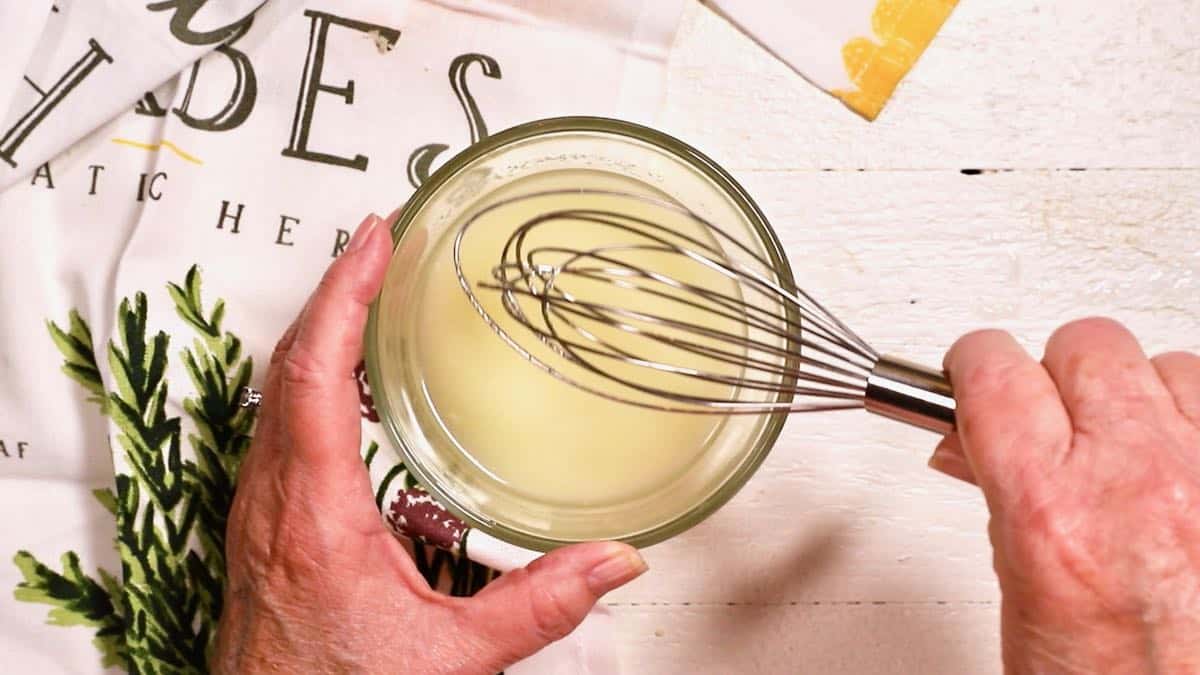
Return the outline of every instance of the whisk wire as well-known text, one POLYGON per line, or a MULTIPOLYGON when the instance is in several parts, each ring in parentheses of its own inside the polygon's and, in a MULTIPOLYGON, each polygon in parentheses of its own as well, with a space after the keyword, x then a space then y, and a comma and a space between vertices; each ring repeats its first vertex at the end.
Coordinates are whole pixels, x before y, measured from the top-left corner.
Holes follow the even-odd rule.
MULTIPOLYGON (((810 363, 853 378, 864 379, 871 366, 870 361, 858 357, 852 346, 823 325, 808 328, 814 337, 843 351, 838 351, 806 338, 799 322, 788 317, 787 313, 777 314, 726 294, 635 267, 599 251, 679 252, 730 278, 737 278, 737 274, 729 264, 672 247, 616 246, 580 252, 560 247, 543 247, 530 251, 526 259, 530 267, 541 268, 535 261, 539 253, 573 254, 570 259, 555 268, 554 279, 575 275, 594 280, 601 280, 704 311, 724 319, 744 323, 777 337, 788 340, 799 339, 801 347, 815 350, 831 358, 847 358, 857 369, 840 368, 826 362, 804 359, 810 363), (699 302, 629 281, 638 277, 651 280, 709 301, 727 311, 718 310, 699 302), (574 269, 575 262, 584 257, 623 267, 574 269), (782 329, 770 324, 766 318, 784 322, 782 329)), ((545 280, 546 291, 543 297, 548 302, 557 302, 559 298, 595 309, 646 321, 657 320, 653 316, 630 310, 576 299, 565 293, 558 295, 552 293, 554 280, 545 280)), ((742 346, 753 347, 761 343, 724 335, 742 346)), ((682 329, 690 328, 683 322, 664 320, 658 322, 682 329)), ((775 355, 787 355, 785 348, 771 347, 775 355)), ((782 296, 786 300, 792 300, 791 296, 782 296)), ((493 285, 498 291, 504 288, 493 285)), ((758 279, 766 284, 768 280, 758 279)))
POLYGON ((879 354, 811 296, 779 278, 763 256, 715 224, 679 204, 645 196, 602 190, 551 190, 507 198, 478 211, 462 225, 454 241, 455 271, 473 306, 497 334, 532 363, 553 376, 606 398, 660 410, 717 414, 831 410, 860 407, 879 354), (490 280, 472 284, 462 271, 462 244, 468 229, 486 214, 519 202, 564 194, 605 199, 605 208, 554 209, 523 220, 512 229, 490 280), (497 323, 475 295, 473 287, 499 292, 505 314, 566 362, 652 398, 632 396, 583 381, 530 352, 497 323), (534 242, 542 228, 594 228, 616 237, 616 242, 582 249, 534 242), (663 214, 662 221, 607 207, 615 202, 663 214), (710 383, 731 391, 712 393, 681 387, 685 381, 710 383), (715 277, 733 282, 729 292, 695 280, 715 277), (630 368, 659 374, 653 382, 625 375, 630 368), (671 274, 644 261, 674 260, 671 274), (589 297, 588 288, 613 288, 601 300, 589 297), (680 218, 696 236, 664 221, 680 218), (606 330, 629 336, 625 341, 606 338, 606 330), (537 308, 532 314, 522 304, 522 298, 537 308), (679 387, 666 386, 678 377, 679 387))

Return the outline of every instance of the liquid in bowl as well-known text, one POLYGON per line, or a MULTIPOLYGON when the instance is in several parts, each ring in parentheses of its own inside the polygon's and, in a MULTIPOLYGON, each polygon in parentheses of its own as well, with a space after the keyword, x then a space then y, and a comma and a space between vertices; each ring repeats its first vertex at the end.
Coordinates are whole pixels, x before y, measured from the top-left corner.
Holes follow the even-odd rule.
MULTIPOLYGON (((432 178, 436 185, 416 194, 397 224, 397 249, 368 330, 370 376, 380 412, 409 467, 441 502, 470 523, 508 541, 541 550, 575 541, 615 538, 644 546, 686 528, 717 507, 749 476, 778 434, 779 416, 724 416, 661 412, 607 400, 570 385, 537 368, 501 340, 470 303, 455 274, 452 243, 464 220, 515 195, 543 194, 489 210, 472 224, 462 243, 462 270, 471 282, 487 281, 513 228, 532 217, 559 209, 612 208, 604 191, 631 193, 707 208, 776 262, 781 283, 792 281, 772 233, 748 199, 724 173, 660 143, 654 131, 605 120, 569 119, 541 123, 541 131, 516 128, 489 153, 484 147, 457 159, 432 178)), ((582 248, 613 243, 612 232, 568 220, 546 232, 546 243, 582 248)), ((495 321, 540 358, 562 361, 506 316, 497 293, 480 290, 476 295, 495 321)), ((690 280, 733 294, 739 293, 733 281, 714 273, 690 280)), ((592 387, 614 386, 578 368, 570 374, 592 387)), ((696 382, 695 393, 720 397, 721 386, 696 382)), ((678 274, 703 274, 694 270, 661 270, 678 274)), ((711 236, 693 225, 695 236, 711 236)))

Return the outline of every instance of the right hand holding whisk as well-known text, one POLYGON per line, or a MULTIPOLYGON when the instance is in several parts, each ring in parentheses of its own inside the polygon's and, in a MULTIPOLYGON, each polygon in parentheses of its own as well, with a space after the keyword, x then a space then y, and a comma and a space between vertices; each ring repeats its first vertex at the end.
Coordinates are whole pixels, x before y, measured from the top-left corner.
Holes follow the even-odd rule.
POLYGON ((989 530, 1002 596, 1003 652, 1007 673, 1200 673, 1200 355, 1175 352, 1148 359, 1133 336, 1123 326, 1108 320, 1090 319, 1065 325, 1049 341, 1042 364, 1032 359, 1006 332, 987 331, 964 336, 944 359, 958 403, 957 431, 942 440, 929 463, 933 468, 981 487, 991 513, 989 530))

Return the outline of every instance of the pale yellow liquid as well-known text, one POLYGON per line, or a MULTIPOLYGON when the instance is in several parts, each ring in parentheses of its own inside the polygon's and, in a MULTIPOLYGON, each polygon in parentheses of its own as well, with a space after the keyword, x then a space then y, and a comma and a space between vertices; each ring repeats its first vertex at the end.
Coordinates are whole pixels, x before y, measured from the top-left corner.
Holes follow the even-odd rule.
MULTIPOLYGON (((667 413, 609 401, 565 383, 534 367, 495 334, 470 304, 456 277, 451 253, 456 226, 430 246, 434 247, 405 312, 412 317, 407 377, 420 387, 430 412, 422 424, 437 424, 467 461, 459 460, 454 472, 482 471, 521 499, 550 506, 595 507, 648 499, 672 486, 672 482, 702 458, 725 423, 720 416, 667 413)), ((627 200, 615 203, 610 196, 552 196, 494 212, 473 225, 463 247, 463 269, 472 282, 489 279, 504 243, 518 223, 547 211, 571 207, 615 208, 626 214, 639 215, 627 200)), ((582 169, 536 174, 511 183, 480 200, 480 206, 510 195, 560 188, 614 189, 647 193, 645 185, 614 174, 582 169)), ((602 389, 616 386, 570 365, 544 347, 507 316, 495 291, 475 290, 488 312, 528 350, 588 384, 602 389)), ((663 258, 643 261, 663 272, 734 295, 739 291, 731 280, 681 264, 678 259, 663 258)), ((580 248, 614 243, 614 234, 581 224, 559 228, 548 234, 551 243, 580 248)), ((655 309, 654 301, 598 286, 588 289, 592 300, 627 304, 634 300, 643 309, 655 309)), ((720 395, 725 387, 674 380, 670 386, 693 394, 720 395)), ((676 318, 713 325, 715 319, 674 306, 660 309, 676 318)), ((619 347, 629 340, 642 340, 636 348, 647 354, 645 339, 612 330, 604 335, 619 347)), ((662 381, 649 371, 617 366, 618 371, 648 384, 662 381)), ((659 355, 674 362, 687 362, 677 350, 663 349, 659 355)), ((694 225, 682 221, 673 224, 705 237, 694 225)), ((662 221, 661 210, 642 214, 662 221)))

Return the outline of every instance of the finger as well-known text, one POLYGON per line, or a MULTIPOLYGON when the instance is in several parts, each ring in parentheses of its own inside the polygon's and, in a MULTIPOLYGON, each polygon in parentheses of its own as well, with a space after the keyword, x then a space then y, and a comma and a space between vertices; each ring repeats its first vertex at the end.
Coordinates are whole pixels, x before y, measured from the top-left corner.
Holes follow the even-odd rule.
POLYGON ((484 650, 483 663, 494 671, 500 670, 566 636, 581 622, 601 596, 641 575, 648 568, 636 549, 610 541, 569 546, 551 552, 522 569, 507 573, 487 586, 469 602, 470 624, 484 650))
POLYGON ((962 448, 959 436, 955 433, 951 433, 943 438, 936 448, 928 463, 929 467, 949 476, 973 485, 977 485, 976 479, 962 448))
POLYGON ((1135 413, 1167 403, 1169 394, 1135 337, 1122 325, 1109 319, 1091 318, 1066 324, 1054 333, 1047 344, 1043 363, 1056 384, 1076 430, 1087 431, 1104 430, 1116 423, 1143 417, 1135 413))
MULTIPOLYGON (((277 344, 270 358, 269 367, 274 368, 279 365, 290 350, 300 326, 312 303, 310 297, 302 307, 297 316, 289 326, 277 344)), ((393 210, 382 222, 390 228, 395 222, 402 209, 402 207, 393 210)))
POLYGON ((1154 357, 1151 362, 1164 385, 1172 396, 1179 411, 1196 426, 1200 427, 1200 355, 1187 352, 1171 352, 1154 357))
POLYGON ((391 251, 391 239, 381 218, 372 214, 359 226, 346 251, 327 270, 300 321, 293 340, 279 365, 282 404, 291 442, 290 452, 302 461, 358 461, 358 441, 360 434, 357 387, 352 372, 362 356, 362 336, 369 304, 379 291, 391 251))
POLYGON ((277 438, 281 408, 281 401, 279 379, 280 364, 294 338, 300 319, 303 313, 303 309, 286 330, 273 351, 269 360, 266 380, 263 386, 263 399, 260 407, 255 413, 255 427, 252 441, 240 469, 240 476, 245 480, 255 472, 265 460, 262 456, 264 452, 270 454, 277 449, 277 443, 272 442, 277 438))
POLYGON ((1009 334, 1001 331, 981 331, 962 337, 947 353, 944 364, 953 386, 957 408, 957 430, 962 449, 974 477, 992 505, 1020 493, 1020 477, 1033 464, 1058 462, 1069 447, 1071 435, 1070 422, 1053 382, 1042 366, 1032 359, 1009 334))
MULTIPOLYGON (((264 404, 262 408, 262 413, 259 417, 259 428, 265 428, 275 419, 279 411, 281 398, 280 375, 283 361, 290 351, 300 327, 312 304, 311 296, 304 304, 300 311, 281 337, 271 355, 268 366, 268 372, 263 391, 264 404)), ((402 209, 398 208, 391 212, 383 221, 389 227, 393 224, 402 209)))
POLYGON ((273 423, 280 413, 281 407, 281 400, 280 373, 283 361, 294 341, 301 320, 308 306, 306 302, 279 340, 270 357, 266 379, 263 390, 263 403, 259 417, 259 430, 273 423))
MULTIPOLYGON (((313 303, 313 297, 310 296, 295 319, 284 334, 277 345, 271 357, 270 364, 273 368, 282 363, 294 344, 299 327, 305 323, 305 319, 313 303)), ((378 225, 381 227, 385 226, 390 229, 394 224, 403 207, 394 210, 378 225)), ((370 214, 363 224, 364 226, 374 214, 370 214)), ((421 243, 417 248, 423 246, 424 238, 420 237, 421 243)), ((353 248, 354 242, 352 241, 348 248, 353 248)))
POLYGON ((269 367, 275 367, 280 365, 293 344, 302 318, 306 312, 310 304, 307 300, 297 315, 285 331, 274 349, 269 362, 269 367))

